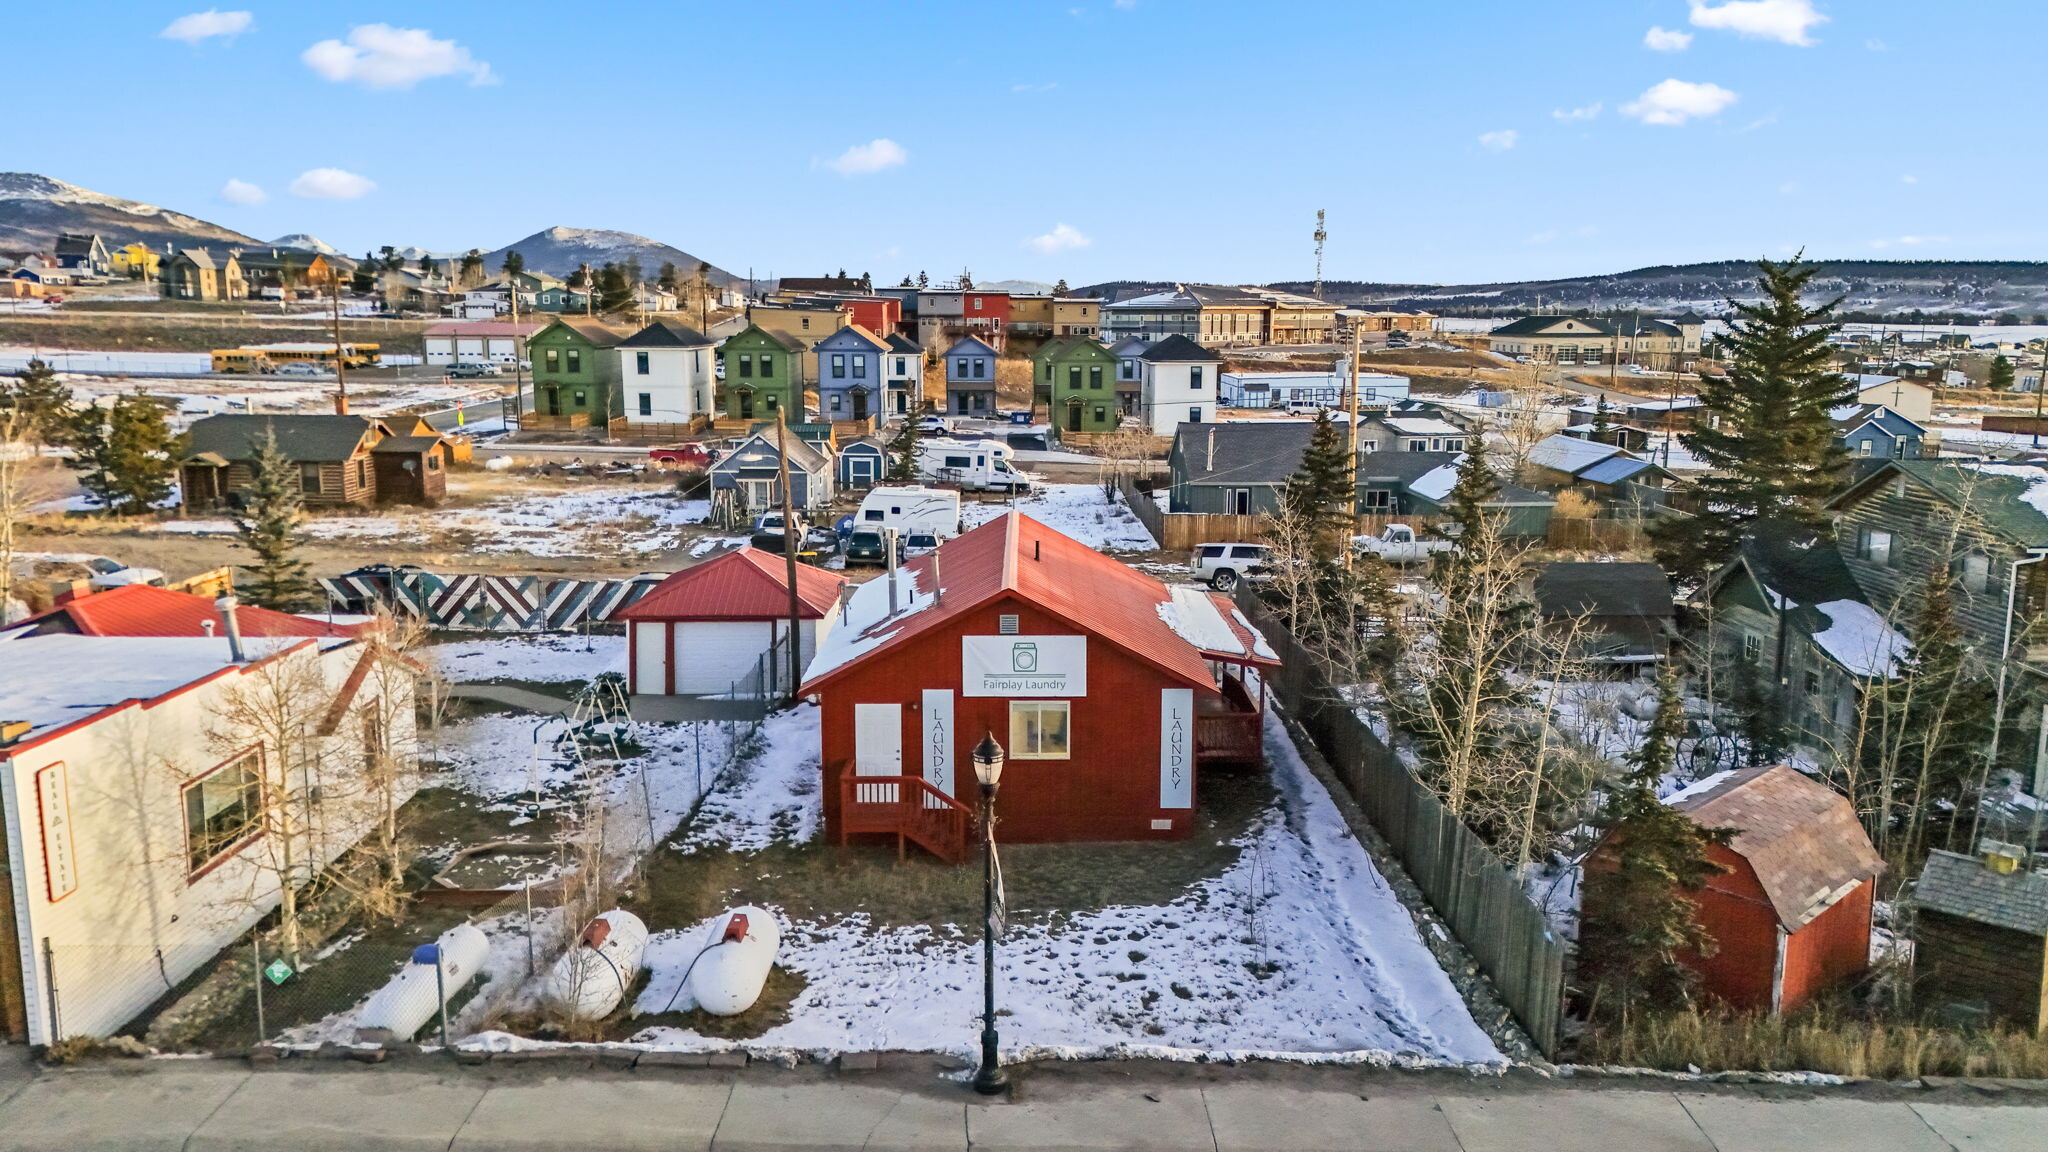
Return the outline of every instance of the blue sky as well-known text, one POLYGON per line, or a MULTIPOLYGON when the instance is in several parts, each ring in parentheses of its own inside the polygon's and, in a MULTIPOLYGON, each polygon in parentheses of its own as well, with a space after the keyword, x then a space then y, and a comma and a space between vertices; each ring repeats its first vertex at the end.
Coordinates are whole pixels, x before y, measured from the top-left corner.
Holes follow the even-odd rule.
POLYGON ((623 229, 678 245, 737 273, 813 275, 843 267, 891 282, 916 271, 1088 282, 1117 278, 1257 281, 1311 277, 1313 212, 1329 210, 1326 277, 1434 282, 1546 277, 1791 251, 1834 257, 2039 259, 2048 254, 2043 148, 2027 134, 2043 96, 2033 48, 2048 29, 2048 6, 2029 0, 1488 0, 1264 4, 1227 0, 1014 0, 952 3, 636 2, 233 3, 207 10, 186 2, 7 3, 0 31, 20 59, 79 61, 87 81, 35 87, 0 126, 0 164, 185 211, 262 238, 309 231, 354 254, 380 244, 493 248, 552 224, 623 229))

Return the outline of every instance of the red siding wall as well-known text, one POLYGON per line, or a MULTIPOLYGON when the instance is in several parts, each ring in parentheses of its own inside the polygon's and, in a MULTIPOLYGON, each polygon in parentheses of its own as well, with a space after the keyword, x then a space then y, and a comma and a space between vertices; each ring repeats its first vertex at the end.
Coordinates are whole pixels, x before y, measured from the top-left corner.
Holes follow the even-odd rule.
POLYGON ((1868 968, 1874 885, 1867 880, 1792 935, 1788 942, 1781 1005, 1788 1013, 1830 987, 1859 977, 1868 968))
MULTIPOLYGON (((1159 809, 1159 691, 1186 686, 1096 636, 1088 636, 1088 697, 1072 700, 1070 760, 1007 760, 998 799, 998 838, 1006 842, 1178 839, 1191 832, 1194 809, 1159 809), (1171 830, 1152 829, 1154 819, 1172 819, 1171 830)), ((999 614, 1017 613, 1023 635, 1074 635, 1075 630, 1025 602, 1004 598, 963 616, 893 652, 872 656, 820 692, 826 836, 837 841, 840 785, 833 766, 844 763, 849 772, 855 752, 853 715, 855 703, 902 703, 907 775, 919 771, 914 752, 922 741, 921 690, 945 688, 955 692, 955 791, 963 801, 976 803, 970 752, 988 730, 1009 750, 1008 699, 960 696, 963 635, 997 635, 999 614)))
POLYGON ((1736 1007, 1769 1011, 1772 1003, 1772 983, 1777 957, 1778 920, 1747 860, 1724 847, 1710 848, 1709 857, 1730 870, 1714 878, 1698 896, 1699 921, 1719 946, 1712 958, 1689 957, 1687 961, 1701 973, 1704 990, 1736 1007))
POLYGON ((851 322, 885 338, 895 330, 901 319, 902 301, 894 297, 878 297, 873 299, 859 299, 846 302, 851 322))

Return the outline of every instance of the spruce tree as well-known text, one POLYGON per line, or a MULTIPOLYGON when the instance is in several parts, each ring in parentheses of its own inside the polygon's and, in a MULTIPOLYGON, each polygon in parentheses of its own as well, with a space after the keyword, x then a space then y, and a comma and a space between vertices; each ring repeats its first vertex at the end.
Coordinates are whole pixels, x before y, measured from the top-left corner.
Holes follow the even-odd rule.
POLYGON ((71 389, 59 380, 55 371, 41 359, 31 359, 20 376, 14 379, 11 385, 0 389, 0 407, 20 412, 22 427, 29 437, 44 445, 61 445, 65 443, 73 418, 71 389))
POLYGON ((929 284, 928 274, 924 271, 920 270, 917 275, 916 286, 920 288, 927 288, 929 284))
POLYGON ((1354 498, 1354 470, 1350 452, 1326 409, 1318 414, 1301 462, 1282 490, 1280 504, 1283 515, 1311 527, 1316 543, 1316 558, 1326 561, 1339 557, 1352 531, 1351 505, 1354 498))
POLYGON ((1878 812, 1881 823, 1879 846, 1903 863, 1920 859, 1929 817, 1939 810, 1956 811, 1966 804, 1989 737, 1996 701, 1995 690, 1970 659, 1971 648, 1956 618, 1956 579, 1946 566, 1934 565, 1923 590, 1909 648, 1897 661, 1894 681, 1883 697, 1878 726, 1882 738, 1865 740, 1865 758, 1872 771, 1865 779, 1884 778, 1887 759, 1895 779, 1891 795, 1855 796, 1861 810, 1878 812), (1902 843, 1891 849, 1893 831, 1902 833, 1902 843), (1904 826, 1890 818, 1895 812, 1904 826))
POLYGON ((1729 842, 1732 830, 1704 828, 1659 798, 1658 785, 1671 770, 1685 723, 1677 669, 1667 664, 1658 680, 1658 709, 1643 743, 1630 757, 1630 769, 1606 796, 1596 824, 1605 831, 1603 849, 1587 864, 1578 949, 1580 983, 1591 987, 1598 1012, 1622 1016, 1648 1005, 1674 1009, 1692 1002, 1697 974, 1681 960, 1685 955, 1712 956, 1716 943, 1698 922, 1695 893, 1723 869, 1708 857, 1709 848, 1729 842))
POLYGON ((364 260, 358 264, 351 277, 351 289, 359 295, 366 295, 375 291, 377 284, 377 273, 380 267, 379 259, 373 254, 366 254, 364 260))
POLYGON ((515 250, 511 250, 506 253, 500 269, 508 279, 516 277, 524 271, 525 263, 523 255, 515 250))
POLYGON ((280 451, 272 428, 266 426, 251 463, 251 476, 240 510, 234 517, 240 543, 256 556, 256 563, 241 566, 250 576, 243 586, 252 603, 283 612, 303 612, 317 606, 309 564, 296 556, 304 514, 296 466, 280 451))
POLYGON ((1609 407, 1604 392, 1597 397, 1593 421, 1594 437, 1596 441, 1605 442, 1605 437, 1611 426, 1609 414, 1609 407))
POLYGON ((1059 296, 1063 296, 1069 293, 1070 290, 1067 282, 1064 278, 1060 278, 1053 287, 1053 293, 1059 296))
POLYGON ((2014 384, 2014 369, 2009 359, 2003 355, 1997 355, 1990 365, 1988 385, 1991 389, 2003 391, 2011 390, 2014 384))
POLYGON ((1665 566, 1684 575, 1702 575, 1732 557, 1746 529, 1760 520, 1780 520, 1823 527, 1827 521, 1820 505, 1836 491, 1851 461, 1847 450, 1837 443, 1831 410, 1855 402, 1855 387, 1833 368, 1829 340, 1840 328, 1832 321, 1840 299, 1810 308, 1800 298, 1817 269, 1795 259, 1783 264, 1759 261, 1761 302, 1733 304, 1738 316, 1725 340, 1733 357, 1727 376, 1702 376, 1697 394, 1706 415, 1678 438, 1709 470, 1695 483, 1699 510, 1691 516, 1666 518, 1653 528, 1653 537, 1665 566))
POLYGON ((929 410, 929 401, 919 400, 912 405, 900 428, 889 444, 888 449, 892 455, 889 478, 896 481, 915 482, 918 477, 918 459, 919 421, 929 410))
POLYGON ((80 485, 116 514, 145 513, 171 495, 182 440, 171 432, 163 406, 152 397, 139 393, 116 398, 108 408, 91 407, 84 410, 73 424, 75 455, 70 465, 80 473, 80 485))
POLYGON ((1461 557, 1489 545, 1497 531, 1497 519, 1483 507, 1500 495, 1499 481, 1489 462, 1487 449, 1482 437, 1474 436, 1469 439, 1467 452, 1458 467, 1456 480, 1448 497, 1447 508, 1450 518, 1457 526, 1457 548, 1439 555, 1439 580, 1448 584, 1463 563, 1461 557))

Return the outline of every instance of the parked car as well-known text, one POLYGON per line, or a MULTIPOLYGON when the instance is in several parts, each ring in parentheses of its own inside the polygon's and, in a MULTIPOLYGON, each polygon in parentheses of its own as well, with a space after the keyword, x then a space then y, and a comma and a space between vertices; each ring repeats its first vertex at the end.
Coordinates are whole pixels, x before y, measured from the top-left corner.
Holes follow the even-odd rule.
POLYGON ((87 566, 92 570, 90 584, 96 591, 135 584, 161 585, 165 574, 158 569, 127 566, 107 557, 97 557, 88 562, 87 566))
POLYGON ((720 454, 717 449, 700 443, 687 443, 670 447, 660 447, 652 449, 648 453, 650 461, 660 467, 672 469, 681 468, 708 468, 718 459, 720 454))
POLYGON ((1314 417, 1327 410, 1325 405, 1311 402, 1295 402, 1286 405, 1285 410, 1289 415, 1314 417))
MULTIPOLYGON (((836 551, 838 544, 837 535, 830 528, 810 525, 799 515, 795 520, 799 534, 798 549, 800 558, 813 561, 822 556, 836 551)), ((753 547, 780 555, 785 551, 784 521, 781 512, 766 512, 756 517, 749 540, 753 547)))
POLYGON ((1452 550, 1455 546, 1452 541, 1419 538, 1413 528, 1407 524, 1392 523, 1385 526, 1377 536, 1354 538, 1354 545, 1361 552, 1372 552, 1389 563, 1403 565, 1425 560, 1437 553, 1452 550))
POLYGON ((912 532, 903 538, 903 558, 910 558, 929 554, 938 550, 942 538, 938 534, 927 532, 912 532))
POLYGON ((905 552, 902 538, 878 528, 868 527, 857 527, 847 536, 844 553, 847 565, 862 564, 884 565, 888 563, 890 546, 893 540, 897 561, 901 560, 905 552))
POLYGON ((918 431, 922 434, 945 434, 949 429, 949 424, 945 418, 934 414, 926 414, 918 419, 917 423, 918 431))
POLYGON ((1217 590, 1227 592, 1233 590, 1241 580, 1262 582, 1270 579, 1270 549, 1267 545, 1254 543, 1225 542, 1199 545, 1191 558, 1190 564, 1197 578, 1205 580, 1217 590))
POLYGON ((277 366, 274 374, 281 376, 306 377, 317 377, 331 375, 330 371, 321 365, 308 361, 290 361, 277 366))
POLYGON ((494 377, 503 376, 503 370, 498 364, 482 362, 452 364, 447 373, 448 377, 461 379, 494 377))

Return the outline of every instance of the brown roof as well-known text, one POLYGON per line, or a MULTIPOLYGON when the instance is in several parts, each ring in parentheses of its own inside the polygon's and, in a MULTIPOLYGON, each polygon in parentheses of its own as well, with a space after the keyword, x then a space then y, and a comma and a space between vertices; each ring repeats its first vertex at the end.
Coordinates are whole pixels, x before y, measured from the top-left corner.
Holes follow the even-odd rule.
POLYGON ((1782 925, 1789 931, 1801 928, 1861 881, 1872 879, 1885 868, 1846 797, 1787 765, 1746 768, 1721 774, 1677 794, 1670 802, 1703 827, 1735 829, 1731 849, 1750 863, 1782 925))

